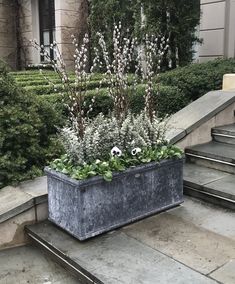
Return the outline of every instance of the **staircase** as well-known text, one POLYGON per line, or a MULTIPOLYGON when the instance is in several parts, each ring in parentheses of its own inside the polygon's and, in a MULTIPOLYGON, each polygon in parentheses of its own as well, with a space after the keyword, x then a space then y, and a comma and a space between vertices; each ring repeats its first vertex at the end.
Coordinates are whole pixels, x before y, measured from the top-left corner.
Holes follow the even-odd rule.
POLYGON ((221 206, 235 210, 235 124, 218 127, 212 129, 212 141, 208 143, 186 148, 185 152, 186 160, 184 171, 184 190, 185 194, 196 197, 221 206))

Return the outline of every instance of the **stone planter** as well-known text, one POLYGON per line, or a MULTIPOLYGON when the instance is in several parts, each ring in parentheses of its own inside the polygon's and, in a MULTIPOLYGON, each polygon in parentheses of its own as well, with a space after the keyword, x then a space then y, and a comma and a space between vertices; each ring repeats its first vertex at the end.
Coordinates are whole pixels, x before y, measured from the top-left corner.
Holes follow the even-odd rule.
POLYGON ((105 182, 102 177, 96 177, 81 181, 72 179, 65 175, 48 168, 45 169, 48 179, 48 190, 49 220, 80 240, 86 239, 114 229, 156 213, 178 205, 183 202, 183 159, 179 160, 165 160, 159 163, 154 162, 126 170, 125 172, 114 174, 112 182, 105 182))

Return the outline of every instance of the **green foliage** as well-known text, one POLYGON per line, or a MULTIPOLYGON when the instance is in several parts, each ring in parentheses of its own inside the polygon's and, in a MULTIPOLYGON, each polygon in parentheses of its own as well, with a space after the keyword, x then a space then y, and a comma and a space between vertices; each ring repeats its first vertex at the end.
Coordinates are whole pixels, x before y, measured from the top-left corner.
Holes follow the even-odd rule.
MULTIPOLYGON (((169 115, 171 115, 175 113, 183 108, 190 103, 190 98, 184 95, 184 94, 178 87, 174 86, 173 86, 156 85, 154 89, 155 110, 158 112, 158 117, 163 117, 168 114, 169 115)), ((145 91, 145 86, 140 84, 137 88, 136 92, 131 95, 130 100, 130 108, 134 113, 138 113, 142 110, 143 110, 144 103, 144 99, 143 94, 145 91)))
MULTIPOLYGON (((193 55, 193 45, 200 40, 196 36, 196 29, 200 20, 200 0, 144 0, 92 0, 90 3, 90 12, 89 21, 92 40, 94 46, 97 42, 96 32, 101 32, 105 34, 108 41, 108 49, 111 49, 112 33, 114 23, 122 22, 124 32, 128 28, 131 35, 137 35, 139 39, 143 39, 143 34, 165 35, 168 37, 170 34, 170 47, 172 64, 172 68, 174 68, 178 65, 183 66, 191 62, 193 55), (144 26, 143 23, 143 17, 141 14, 141 9, 144 14, 144 26)), ((168 63, 166 59, 165 66, 167 69, 168 63)))
POLYGON ((30 178, 41 173, 42 168, 50 161, 56 157, 61 153, 61 146, 56 136, 56 129, 55 125, 60 125, 61 121, 55 112, 47 102, 43 102, 35 96, 28 93, 17 86, 10 76, 5 73, 0 76, 0 162, 0 186, 6 185, 30 178))
MULTIPOLYGON (((196 36, 196 29, 200 20, 200 0, 157 0, 159 1, 151 0, 137 0, 137 7, 136 11, 139 12, 142 5, 145 16, 145 26, 138 24, 137 29, 139 34, 147 33, 152 34, 170 35, 169 37, 170 41, 169 42, 171 54, 172 68, 176 68, 177 64, 183 66, 191 62, 193 57, 193 45, 200 40, 196 36)), ((137 13, 136 18, 140 20, 141 15, 137 13)))
POLYGON ((218 90, 222 88, 223 75, 227 73, 235 73, 235 59, 229 59, 226 60, 222 59, 217 59, 209 62, 198 64, 192 64, 188 66, 180 68, 161 74, 158 80, 163 85, 169 86, 173 86, 177 87, 181 91, 188 102, 193 101, 210 91, 214 90, 218 90))
POLYGON ((112 50, 113 30, 114 24, 121 22, 124 30, 130 29, 130 34, 134 33, 133 32, 134 28, 134 20, 133 1, 125 0, 90 0, 90 14, 88 19, 89 23, 91 37, 92 47, 97 46, 98 40, 96 33, 100 32, 104 34, 107 42, 108 51, 112 50))
POLYGON ((71 161, 71 160, 67 155, 63 155, 60 159, 57 159, 50 164, 50 167, 55 170, 63 173, 75 179, 81 180, 89 178, 96 176, 101 176, 107 181, 112 181, 114 171, 115 172, 120 172, 125 170, 131 167, 135 167, 139 165, 148 163, 153 162, 159 162, 166 159, 178 159, 182 157, 183 152, 178 148, 174 146, 170 145, 161 146, 154 148, 146 148, 141 152, 137 155, 134 156, 127 152, 121 157, 115 157, 111 156, 106 160, 97 160, 92 163, 82 165, 78 165, 71 161))
MULTIPOLYGON (((163 117, 168 114, 170 115, 180 110, 184 107, 191 102, 190 97, 184 95, 183 91, 176 87, 160 85, 159 87, 155 86, 154 96, 156 97, 155 102, 156 100, 155 110, 157 110, 160 117, 163 117)), ((99 90, 98 95, 96 90, 91 90, 87 92, 86 97, 86 105, 88 106, 91 102, 94 95, 97 95, 95 101, 93 105, 93 110, 90 115, 90 117, 94 117, 101 113, 107 115, 112 111, 113 107, 113 103, 112 99, 108 94, 108 90, 104 88, 99 90)), ((139 85, 130 95, 130 99, 129 106, 130 110, 134 113, 139 113, 143 110, 144 106, 144 99, 145 85, 139 85)), ((67 114, 67 110, 63 103, 62 96, 61 94, 54 93, 52 94, 39 96, 42 100, 46 100, 56 111, 60 116, 65 118, 67 114)), ((66 94, 65 96, 65 102, 66 100, 66 94)))

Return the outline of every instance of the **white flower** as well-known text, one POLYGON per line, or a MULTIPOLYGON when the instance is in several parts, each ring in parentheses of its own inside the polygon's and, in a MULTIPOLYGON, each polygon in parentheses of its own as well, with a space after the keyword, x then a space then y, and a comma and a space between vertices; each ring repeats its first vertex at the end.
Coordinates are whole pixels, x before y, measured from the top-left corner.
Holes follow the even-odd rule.
POLYGON ((139 148, 134 148, 131 153, 133 156, 134 156, 141 152, 141 149, 139 148))
POLYGON ((122 152, 119 148, 115 146, 116 147, 113 147, 111 151, 111 155, 114 156, 120 157, 122 154, 122 152))

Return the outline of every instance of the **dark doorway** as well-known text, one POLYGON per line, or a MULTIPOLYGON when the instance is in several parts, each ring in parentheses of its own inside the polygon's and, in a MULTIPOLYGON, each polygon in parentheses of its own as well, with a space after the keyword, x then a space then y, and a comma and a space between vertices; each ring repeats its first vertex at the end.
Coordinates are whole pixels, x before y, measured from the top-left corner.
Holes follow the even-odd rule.
MULTIPOLYGON (((39 0, 39 11, 40 31, 40 44, 44 46, 44 48, 50 55, 51 59, 55 58, 54 57, 54 54, 52 49, 50 49, 50 44, 52 44, 55 39, 55 9, 54 0, 39 0)), ((45 63, 46 59, 44 56, 41 56, 41 61, 45 63)))

